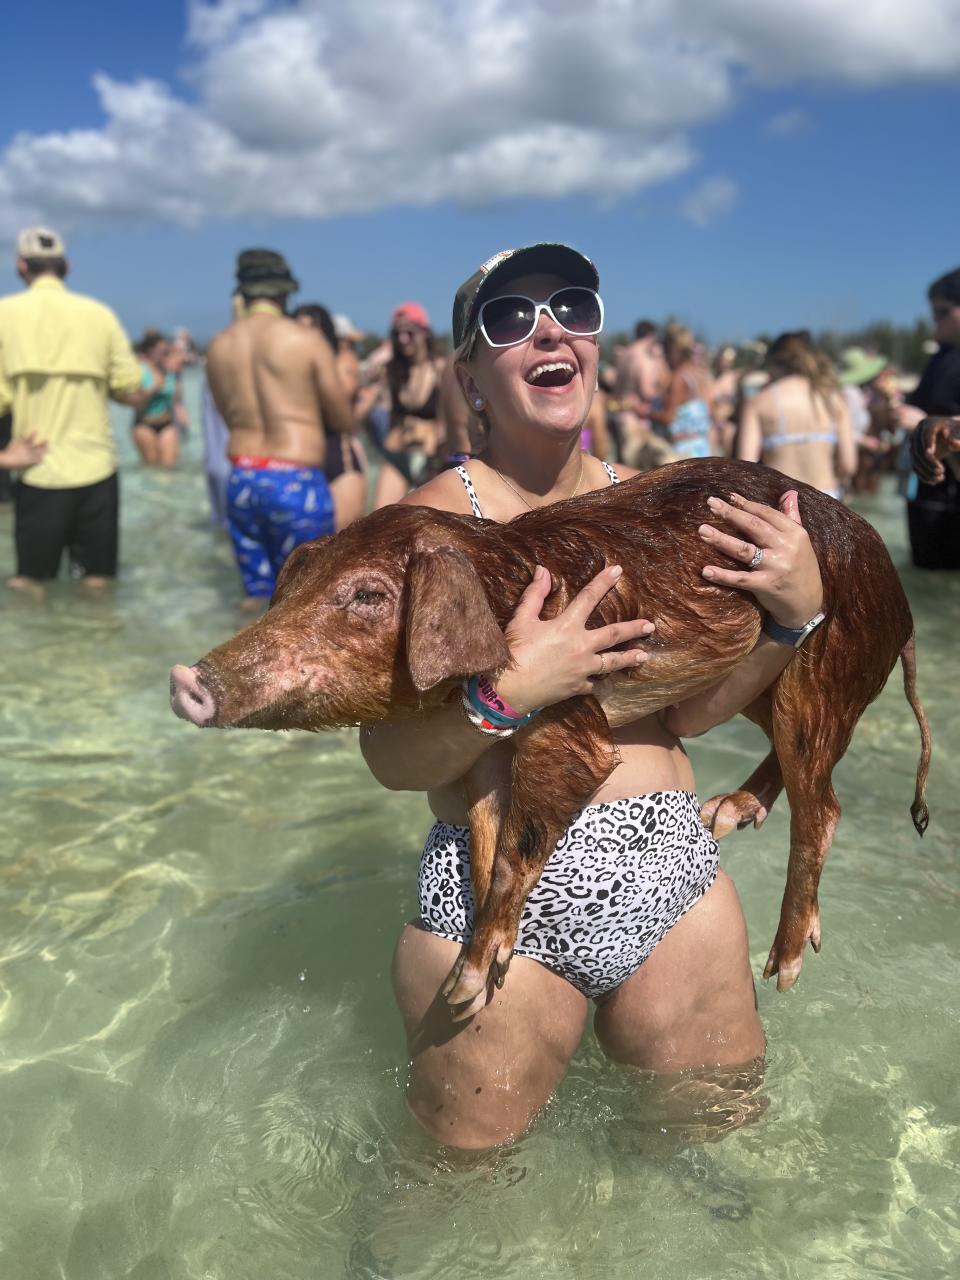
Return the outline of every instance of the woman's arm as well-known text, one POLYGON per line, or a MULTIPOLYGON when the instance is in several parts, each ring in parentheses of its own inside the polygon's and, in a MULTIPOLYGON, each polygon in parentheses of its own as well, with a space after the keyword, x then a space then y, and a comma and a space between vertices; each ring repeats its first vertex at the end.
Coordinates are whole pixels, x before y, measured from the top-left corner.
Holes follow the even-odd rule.
MULTIPOLYGON (((702 572, 709 581, 750 591, 775 621, 788 628, 802 628, 823 606, 822 582, 815 552, 800 521, 797 493, 793 489, 784 494, 778 511, 731 494, 731 503, 714 497, 708 500, 713 513, 735 527, 742 536, 735 537, 708 525, 701 526, 700 535, 705 541, 742 563, 749 563, 757 547, 763 551, 761 564, 754 570, 729 570, 709 565, 702 572)), ((756 698, 786 667, 797 651, 761 635, 753 650, 718 684, 660 714, 666 730, 680 737, 694 737, 731 718, 756 698)))
POLYGON ((363 423, 371 411, 379 404, 388 405, 389 401, 386 385, 383 380, 371 382, 359 388, 354 404, 354 414, 358 423, 363 423))
POLYGON ((352 405, 340 379, 334 352, 322 334, 316 332, 313 350, 313 363, 314 385, 324 425, 330 431, 346 434, 356 431, 357 425, 352 405))
POLYGON ((189 415, 182 394, 182 379, 179 371, 176 375, 174 398, 173 403, 173 419, 179 428, 186 430, 189 425, 189 415))
POLYGON ((355 404, 359 388, 359 362, 355 352, 351 350, 335 352, 335 360, 339 377, 345 393, 351 404, 355 404))
MULTIPOLYGON (((549 571, 539 567, 523 595, 505 633, 511 656, 511 666, 496 678, 497 692, 521 715, 579 694, 592 694, 594 677, 634 667, 647 659, 646 652, 635 648, 599 655, 612 646, 652 633, 654 624, 642 619, 588 630, 587 619, 622 574, 620 566, 609 566, 596 575, 556 618, 542 622, 540 615, 552 587, 549 571)), ((456 698, 452 704, 412 720, 363 725, 359 741, 365 761, 378 781, 389 789, 423 791, 460 779, 497 738, 481 734, 467 722, 456 698)))
POLYGON ((667 731, 679 738, 697 737, 719 724, 726 722, 745 708, 788 666, 796 650, 761 635, 754 648, 723 681, 693 698, 665 709, 660 715, 661 722, 667 731))
POLYGON ((610 451, 610 443, 607 422, 607 398, 603 391, 599 390, 595 392, 585 426, 590 432, 590 452, 600 460, 606 460, 610 451))
POLYGON ((669 383, 665 390, 663 408, 658 408, 651 404, 649 411, 649 416, 651 420, 667 427, 671 427, 681 405, 687 399, 686 388, 678 370, 670 373, 669 383))
POLYGON ((762 431, 758 409, 755 399, 745 401, 741 415, 740 424, 736 442, 736 457, 741 460, 753 462, 759 462, 762 455, 762 431))
POLYGON ((846 402, 841 399, 837 403, 836 413, 837 439, 835 469, 839 480, 845 481, 853 477, 857 470, 858 462, 858 448, 854 435, 851 415, 846 402))
POLYGON ((425 791, 458 781, 497 739, 483 735, 468 722, 457 699, 452 703, 412 720, 361 724, 359 739, 362 755, 372 774, 381 785, 392 790, 425 791))
POLYGON ((470 435, 471 416, 457 380, 454 361, 447 361, 441 376, 439 395, 439 409, 443 438, 443 451, 448 456, 457 453, 469 454, 472 450, 470 435))

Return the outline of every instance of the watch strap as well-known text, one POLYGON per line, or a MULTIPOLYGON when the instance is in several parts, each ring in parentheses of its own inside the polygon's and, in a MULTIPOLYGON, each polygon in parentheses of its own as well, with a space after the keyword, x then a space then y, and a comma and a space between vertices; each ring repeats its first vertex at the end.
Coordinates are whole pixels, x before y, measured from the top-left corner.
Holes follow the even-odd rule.
POLYGON ((821 610, 802 627, 798 628, 790 628, 777 623, 771 616, 767 616, 762 627, 762 633, 769 638, 777 643, 794 647, 799 647, 805 640, 826 618, 826 614, 821 610))

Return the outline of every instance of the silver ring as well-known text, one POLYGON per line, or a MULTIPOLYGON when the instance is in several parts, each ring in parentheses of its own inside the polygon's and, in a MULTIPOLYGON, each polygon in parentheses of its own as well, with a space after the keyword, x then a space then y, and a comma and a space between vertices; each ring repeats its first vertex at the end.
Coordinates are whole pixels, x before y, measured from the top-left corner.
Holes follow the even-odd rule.
POLYGON ((605 654, 601 654, 600 657, 601 663, 599 671, 596 674, 596 678, 602 678, 605 673, 605 654))
POLYGON ((763 550, 758 545, 755 549, 753 556, 747 567, 749 570, 753 570, 759 567, 761 564, 763 556, 763 550))

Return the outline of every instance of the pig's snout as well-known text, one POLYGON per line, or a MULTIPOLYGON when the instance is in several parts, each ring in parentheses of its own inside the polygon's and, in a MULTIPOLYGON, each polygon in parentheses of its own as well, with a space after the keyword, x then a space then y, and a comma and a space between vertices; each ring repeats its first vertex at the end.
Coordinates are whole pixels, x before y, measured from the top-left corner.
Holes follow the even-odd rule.
POLYGON ((208 727, 213 724, 216 714, 216 701, 213 693, 203 682, 197 668, 178 665, 172 668, 170 675, 170 695, 171 707, 177 716, 200 727, 208 727))

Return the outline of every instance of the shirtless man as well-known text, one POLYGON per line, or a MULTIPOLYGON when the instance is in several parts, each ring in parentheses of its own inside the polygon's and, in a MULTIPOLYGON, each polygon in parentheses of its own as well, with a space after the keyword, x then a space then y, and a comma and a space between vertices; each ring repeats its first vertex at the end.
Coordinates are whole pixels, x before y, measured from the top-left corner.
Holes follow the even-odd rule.
POLYGON ((227 491, 228 524, 245 590, 244 609, 257 610, 271 597, 280 566, 298 544, 335 531, 334 506, 324 471, 325 453, 324 425, 335 432, 352 432, 356 426, 349 400, 340 382, 334 354, 320 333, 297 324, 285 315, 287 300, 299 287, 282 256, 267 250, 246 250, 237 259, 237 289, 244 299, 245 312, 214 338, 207 355, 207 378, 213 401, 229 430, 228 452, 232 465, 227 491))
POLYGON ((655 324, 644 320, 637 323, 633 340, 621 354, 617 362, 617 380, 615 396, 620 405, 618 418, 621 458, 625 465, 642 469, 642 455, 652 433, 651 410, 661 405, 669 379, 669 375, 655 324))

